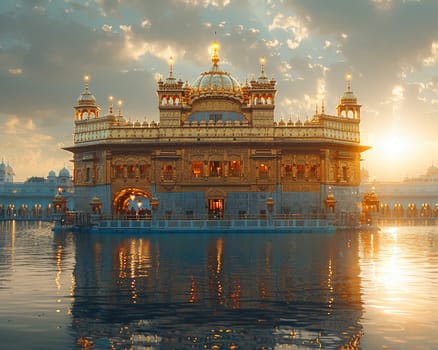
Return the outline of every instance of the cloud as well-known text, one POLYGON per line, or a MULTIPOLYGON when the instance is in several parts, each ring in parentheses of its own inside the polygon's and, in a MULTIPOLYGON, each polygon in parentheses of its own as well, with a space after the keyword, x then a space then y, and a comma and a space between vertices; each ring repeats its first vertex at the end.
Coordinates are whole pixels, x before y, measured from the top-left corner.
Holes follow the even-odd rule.
POLYGON ((191 82, 211 65, 207 47, 215 37, 220 43, 221 68, 228 71, 240 81, 259 73, 259 57, 266 57, 266 74, 276 77, 278 88, 276 115, 305 116, 314 112, 316 102, 324 96, 327 113, 333 113, 345 86, 344 76, 349 71, 353 76, 353 88, 363 106, 361 129, 364 141, 377 130, 390 128, 396 121, 430 140, 434 137, 431 126, 422 131, 421 125, 436 125, 437 116, 438 73, 436 66, 438 55, 438 31, 435 15, 438 11, 438 2, 433 0, 411 1, 396 0, 388 1, 315 0, 269 1, 258 4, 245 0, 168 0, 154 1, 132 0, 128 3, 117 0, 74 1, 62 2, 36 0, 17 2, 18 6, 0 4, 0 111, 2 128, 0 139, 13 136, 12 131, 28 137, 32 131, 39 135, 46 148, 32 151, 43 156, 64 161, 71 156, 63 151, 55 150, 57 144, 71 140, 73 117, 72 107, 83 87, 82 75, 91 74, 90 88, 104 111, 108 108, 107 96, 112 95, 124 101, 123 110, 132 119, 157 118, 156 76, 167 76, 169 55, 175 57, 174 74, 191 82), (45 141, 44 134, 53 138, 45 141))
POLYGON ((437 41, 433 41, 431 45, 430 53, 431 54, 424 58, 423 59, 423 65, 428 66, 432 66, 436 64, 438 57, 438 43, 437 41))
POLYGON ((17 67, 18 68, 9 68, 8 72, 13 75, 19 75, 23 74, 23 70, 22 69, 17 67))
POLYGON ((101 25, 103 26, 101 27, 104 32, 112 32, 112 26, 107 24, 103 24, 105 25, 101 25))
POLYGON ((279 13, 274 18, 272 22, 268 27, 269 31, 273 31, 279 29, 289 32, 293 35, 293 39, 287 39, 287 44, 290 49, 295 49, 299 47, 302 41, 308 37, 308 31, 307 27, 303 24, 303 20, 296 16, 289 16, 285 17, 283 14, 279 13))

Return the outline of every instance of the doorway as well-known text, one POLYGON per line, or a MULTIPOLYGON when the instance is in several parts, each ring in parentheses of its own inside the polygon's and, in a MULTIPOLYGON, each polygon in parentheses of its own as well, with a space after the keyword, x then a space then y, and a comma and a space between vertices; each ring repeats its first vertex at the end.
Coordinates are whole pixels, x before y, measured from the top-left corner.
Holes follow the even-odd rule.
POLYGON ((224 210, 224 199, 220 198, 215 198, 217 199, 209 199, 208 211, 208 215, 209 219, 221 219, 223 218, 224 210))

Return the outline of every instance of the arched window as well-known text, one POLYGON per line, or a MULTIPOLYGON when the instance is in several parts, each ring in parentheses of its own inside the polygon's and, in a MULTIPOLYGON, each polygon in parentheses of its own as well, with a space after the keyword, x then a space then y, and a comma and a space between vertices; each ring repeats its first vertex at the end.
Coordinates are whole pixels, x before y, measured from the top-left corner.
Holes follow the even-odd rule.
POLYGON ((140 172, 140 176, 141 178, 145 178, 147 175, 147 166, 143 164, 142 165, 141 164, 139 168, 140 172))
POLYGON ((170 181, 173 180, 173 169, 172 165, 168 164, 163 169, 163 176, 164 180, 170 181))
POLYGON ((241 161, 230 161, 229 164, 229 176, 232 177, 239 177, 241 174, 241 161))
POLYGON ((268 178, 268 173, 269 169, 267 165, 263 163, 262 162, 259 166, 259 177, 262 178, 268 178))
POLYGON ((292 164, 286 164, 284 168, 285 170, 285 175, 288 176, 293 176, 293 168, 292 164))
POLYGON ((210 176, 215 177, 221 177, 223 173, 223 169, 222 162, 220 161, 210 161, 209 164, 209 168, 210 176))
POLYGON ((193 161, 192 164, 192 173, 193 177, 197 178, 202 177, 203 173, 203 163, 200 161, 193 161))
POLYGON ((115 177, 118 178, 123 178, 124 171, 124 167, 121 165, 116 165, 115 170, 115 177))
POLYGON ((297 178, 300 179, 304 179, 305 171, 305 165, 302 163, 298 163, 297 166, 297 178))
POLYGON ((129 165, 128 168, 128 176, 129 178, 133 178, 135 177, 135 173, 136 169, 135 165, 129 165))

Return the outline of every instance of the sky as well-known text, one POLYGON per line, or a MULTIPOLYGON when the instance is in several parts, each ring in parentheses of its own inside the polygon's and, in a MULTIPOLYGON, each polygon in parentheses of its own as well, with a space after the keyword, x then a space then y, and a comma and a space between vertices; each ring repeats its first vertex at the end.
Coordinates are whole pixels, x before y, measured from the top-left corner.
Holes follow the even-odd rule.
POLYGON ((173 73, 184 81, 193 82, 201 72, 209 70, 211 63, 208 49, 213 39, 220 42, 221 68, 229 72, 240 82, 259 74, 259 57, 266 57, 265 72, 277 80, 276 119, 304 120, 314 113, 316 104, 324 100, 326 113, 335 114, 340 97, 346 89, 345 76, 351 73, 353 90, 362 106, 361 121, 361 143, 373 147, 362 155, 362 166, 367 169, 371 179, 381 181, 399 181, 424 174, 430 165, 438 165, 438 23, 436 19, 438 0, 159 0, 1 0, 0 5, 0 157, 14 168, 16 183, 32 176, 46 176, 52 168, 57 172, 64 166, 72 171, 72 155, 61 148, 73 144, 74 106, 84 87, 83 76, 90 75, 90 88, 105 114, 108 110, 108 96, 123 101, 122 112, 130 121, 159 120, 156 92, 158 77, 168 75, 168 60, 171 55, 174 61, 173 73))

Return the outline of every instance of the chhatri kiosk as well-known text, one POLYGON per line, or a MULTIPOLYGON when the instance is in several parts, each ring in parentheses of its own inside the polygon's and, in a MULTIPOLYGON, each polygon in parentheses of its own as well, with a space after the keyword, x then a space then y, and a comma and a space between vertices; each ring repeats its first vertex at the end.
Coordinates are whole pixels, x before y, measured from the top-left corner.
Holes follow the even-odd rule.
POLYGON ((212 47, 211 68, 201 74, 190 84, 174 77, 171 61, 167 79, 158 81, 158 98, 159 122, 130 122, 123 116, 120 109, 114 112, 111 99, 108 113, 103 115, 88 85, 88 79, 75 107, 74 145, 64 148, 73 153, 74 171, 74 206, 75 210, 90 211, 90 203, 98 198, 101 202, 101 213, 105 215, 124 215, 131 213, 150 212, 158 218, 220 219, 257 216, 285 214, 316 215, 336 211, 354 211, 360 201, 359 194, 361 153, 369 148, 360 144, 360 106, 348 80, 346 91, 341 98, 335 115, 326 114, 323 108, 305 121, 275 121, 276 81, 267 77, 263 59, 257 79, 240 83, 229 73, 222 70, 219 63, 218 42, 214 42, 212 47))

